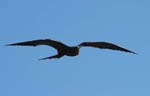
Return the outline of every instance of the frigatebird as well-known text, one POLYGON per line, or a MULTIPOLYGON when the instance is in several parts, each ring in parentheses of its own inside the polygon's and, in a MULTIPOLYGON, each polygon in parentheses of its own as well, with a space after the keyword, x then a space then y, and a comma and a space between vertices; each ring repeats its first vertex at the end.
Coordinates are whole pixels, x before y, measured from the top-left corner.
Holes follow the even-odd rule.
POLYGON ((35 46, 33 47, 40 45, 47 45, 52 47, 56 49, 57 50, 57 54, 55 55, 40 59, 41 60, 50 59, 63 57, 64 55, 69 56, 77 56, 79 53, 79 49, 82 47, 92 47, 104 49, 118 50, 119 51, 127 52, 131 53, 136 54, 136 53, 127 49, 111 43, 107 42, 83 42, 76 46, 68 46, 65 44, 61 42, 50 39, 42 39, 38 40, 35 40, 22 42, 10 44, 6 45, 9 46, 35 46))

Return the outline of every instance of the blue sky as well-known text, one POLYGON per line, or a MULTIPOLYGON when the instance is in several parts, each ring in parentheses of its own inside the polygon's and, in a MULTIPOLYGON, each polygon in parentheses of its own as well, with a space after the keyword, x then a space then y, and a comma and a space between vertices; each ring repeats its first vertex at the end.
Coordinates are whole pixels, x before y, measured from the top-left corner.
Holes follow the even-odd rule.
POLYGON ((150 23, 150 0, 0 0, 0 33, 1 31, 0 40, 0 49, 1 53, 0 68, 0 96, 150 96, 150 59, 149 61, 150 53, 149 39, 150 23), (135 55, 126 53, 108 50, 102 50, 91 48, 82 48, 79 56, 75 57, 68 57, 66 56, 60 59, 52 60, 38 61, 39 58, 42 58, 47 56, 56 54, 56 50, 47 46, 31 47, 12 47, 4 46, 5 44, 44 38, 49 38, 61 41, 69 45, 76 45, 83 41, 106 41, 114 43, 130 49, 138 53, 140 55, 135 55))

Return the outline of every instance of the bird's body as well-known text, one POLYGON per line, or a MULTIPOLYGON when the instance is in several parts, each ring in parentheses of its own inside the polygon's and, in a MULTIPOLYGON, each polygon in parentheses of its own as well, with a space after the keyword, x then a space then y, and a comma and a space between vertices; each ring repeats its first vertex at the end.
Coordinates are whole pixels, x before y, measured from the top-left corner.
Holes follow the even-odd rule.
POLYGON ((79 48, 75 46, 76 47, 68 47, 64 52, 65 55, 70 56, 77 56, 79 53, 79 48))
POLYGON ((43 39, 41 40, 37 40, 22 42, 18 43, 8 44, 8 46, 34 46, 43 45, 47 45, 52 47, 56 49, 57 50, 57 54, 53 56, 48 57, 40 59, 40 60, 51 59, 55 58, 59 58, 65 55, 68 56, 77 56, 79 53, 81 47, 93 47, 97 48, 106 49, 117 50, 127 52, 136 54, 136 53, 129 50, 121 47, 117 45, 111 43, 105 42, 85 42, 78 44, 80 45, 74 46, 68 46, 58 41, 53 40, 49 39, 43 39))

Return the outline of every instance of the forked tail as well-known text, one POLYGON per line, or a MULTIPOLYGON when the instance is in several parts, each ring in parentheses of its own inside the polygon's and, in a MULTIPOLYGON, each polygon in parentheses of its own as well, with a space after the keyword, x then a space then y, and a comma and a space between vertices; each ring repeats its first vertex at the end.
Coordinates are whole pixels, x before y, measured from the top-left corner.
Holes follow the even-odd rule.
POLYGON ((57 55, 59 54, 56 55, 47 57, 39 59, 40 60, 53 59, 59 58, 63 56, 64 55, 57 55))

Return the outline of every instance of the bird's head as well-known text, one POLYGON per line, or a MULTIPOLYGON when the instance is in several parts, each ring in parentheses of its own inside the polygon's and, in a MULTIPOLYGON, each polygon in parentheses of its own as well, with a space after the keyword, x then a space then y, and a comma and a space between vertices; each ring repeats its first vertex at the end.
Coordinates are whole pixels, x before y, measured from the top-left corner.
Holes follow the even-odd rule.
POLYGON ((80 46, 75 46, 79 49, 82 47, 80 46))

